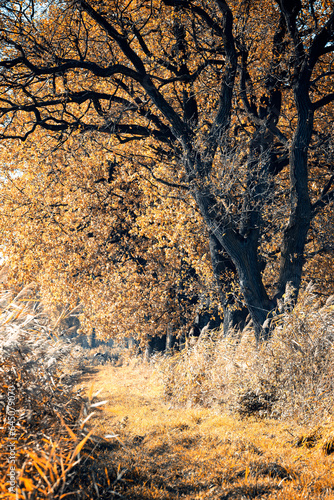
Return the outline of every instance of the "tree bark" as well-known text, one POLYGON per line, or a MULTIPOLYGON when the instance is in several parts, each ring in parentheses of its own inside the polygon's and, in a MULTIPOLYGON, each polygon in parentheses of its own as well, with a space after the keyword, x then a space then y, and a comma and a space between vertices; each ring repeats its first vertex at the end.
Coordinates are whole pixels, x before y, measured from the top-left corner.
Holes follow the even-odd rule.
POLYGON ((301 281, 303 268, 305 261, 304 254, 307 236, 310 226, 312 215, 311 203, 309 194, 308 181, 308 161, 307 156, 313 128, 313 112, 310 100, 308 94, 308 86, 305 82, 305 75, 301 75, 301 81, 299 81, 294 90, 298 113, 298 121, 296 131, 291 148, 290 163, 291 203, 290 215, 288 225, 284 232, 281 254, 280 273, 278 283, 276 298, 280 298, 285 292, 286 287, 289 282, 294 291, 293 298, 294 303, 297 299, 301 281))
POLYGON ((234 276, 237 272, 237 271, 233 263, 226 255, 222 246, 219 242, 215 235, 211 234, 209 242, 212 266, 224 315, 223 322, 223 331, 225 338, 234 329, 242 329, 245 324, 246 318, 248 314, 248 309, 236 301, 232 285, 226 278, 222 279, 223 273, 230 271, 234 276))
POLYGON ((91 334, 91 339, 90 346, 92 349, 96 348, 96 332, 95 328, 93 328, 91 334))
POLYGON ((250 231, 247 237, 240 235, 228 222, 224 222, 224 218, 222 214, 217 213, 217 204, 215 198, 209 190, 203 188, 196 191, 194 195, 208 228, 228 255, 236 268, 239 279, 240 287, 245 300, 246 306, 252 318, 257 342, 260 342, 267 339, 269 332, 263 326, 275 307, 275 302, 269 299, 268 295, 264 286, 261 273, 261 267, 258 256, 258 231, 250 231))

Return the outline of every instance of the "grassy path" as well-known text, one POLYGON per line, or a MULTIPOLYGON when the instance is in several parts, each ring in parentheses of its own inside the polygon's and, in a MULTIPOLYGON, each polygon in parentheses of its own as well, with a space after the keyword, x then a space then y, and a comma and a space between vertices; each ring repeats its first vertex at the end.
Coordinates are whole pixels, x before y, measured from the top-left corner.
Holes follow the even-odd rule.
POLYGON ((332 429, 324 429, 315 435, 312 444, 310 430, 307 435, 313 447, 297 446, 296 443, 306 430, 294 423, 279 423, 273 420, 241 420, 229 415, 223 415, 212 409, 178 409, 169 407, 162 397, 163 389, 156 372, 149 366, 144 364, 135 366, 112 367, 108 366, 101 367, 81 384, 86 393, 101 390, 98 399, 108 401, 89 421, 89 426, 98 437, 117 434, 117 438, 107 439, 113 446, 101 450, 99 467, 106 467, 114 491, 109 498, 146 499, 168 500, 177 499, 218 499, 222 500, 243 499, 334 499, 334 454, 326 455, 322 450, 326 433, 327 439, 332 429))

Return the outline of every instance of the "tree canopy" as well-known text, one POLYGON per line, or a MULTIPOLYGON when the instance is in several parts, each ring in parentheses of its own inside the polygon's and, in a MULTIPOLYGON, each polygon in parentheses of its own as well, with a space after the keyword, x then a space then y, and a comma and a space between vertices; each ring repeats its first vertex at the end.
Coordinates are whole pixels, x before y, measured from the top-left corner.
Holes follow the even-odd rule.
POLYGON ((35 1, 0 3, 0 97, 2 177, 1 223, 5 248, 18 279, 33 278, 61 300, 85 301, 104 327, 163 329, 166 324, 185 327, 190 307, 204 295, 217 297, 228 323, 230 312, 242 301, 251 315, 258 340, 268 337, 268 320, 290 286, 296 301, 304 272, 331 285, 333 182, 333 98, 334 6, 332 1, 296 0, 231 0, 35 1))

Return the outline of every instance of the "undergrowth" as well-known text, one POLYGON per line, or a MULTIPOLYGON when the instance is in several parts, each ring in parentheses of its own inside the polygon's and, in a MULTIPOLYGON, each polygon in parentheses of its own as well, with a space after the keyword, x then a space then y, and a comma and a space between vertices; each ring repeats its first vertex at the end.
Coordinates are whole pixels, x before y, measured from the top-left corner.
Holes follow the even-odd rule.
POLYGON ((81 348, 58 337, 31 290, 27 288, 18 295, 4 291, 0 299, 0 425, 1 465, 0 499, 38 499, 149 498, 208 498, 252 498, 261 497, 289 499, 302 498, 318 498, 315 484, 323 498, 333 498, 329 469, 334 451, 333 420, 332 416, 334 385, 333 379, 334 299, 329 299, 325 305, 320 304, 310 288, 306 291, 293 311, 278 313, 274 320, 272 336, 269 342, 256 346, 252 331, 248 329, 225 338, 218 332, 202 335, 196 344, 172 356, 157 358, 154 365, 127 363, 120 359, 106 360, 108 352, 92 352, 84 363, 81 348), (275 434, 265 435, 263 428, 273 420, 257 421, 269 417, 298 423, 287 430, 289 439, 279 453, 267 448, 275 434), (299 448, 301 457, 314 450, 320 465, 314 470, 299 463, 299 448), (169 407, 161 401, 161 386, 147 368, 162 373, 164 397, 169 401, 169 407), (77 384, 90 385, 95 376, 100 390, 93 395, 93 389, 80 392, 77 384), (109 399, 109 393, 112 400, 103 414, 99 412, 102 402, 95 402, 99 395, 109 399), (326 468, 326 476, 316 479, 322 463, 326 468), (246 426, 239 418, 255 417, 246 426), (143 384, 151 378, 148 392, 143 392, 143 384), (93 363, 107 363, 103 368, 92 367, 93 363), (287 458, 287 447, 292 450, 291 460, 287 458), (186 467, 180 476, 179 470, 184 461, 186 467), (191 413, 179 411, 186 405, 191 413), (211 469, 217 461, 218 470, 211 469))
POLYGON ((94 402, 95 395, 91 393, 85 398, 72 387, 84 373, 77 351, 78 347, 59 339, 52 332, 52 328, 39 303, 34 299, 32 290, 28 287, 14 297, 12 291, 3 291, 0 300, 0 406, 1 410, 0 439, 1 462, 0 467, 0 499, 66 499, 94 498, 98 495, 112 491, 113 483, 107 472, 106 463, 102 466, 96 455, 96 447, 101 444, 101 437, 96 443, 94 437, 86 430, 86 424, 101 403, 94 402))
POLYGON ((161 401, 163 388, 158 371, 159 363, 135 363, 134 359, 131 364, 115 367, 107 364, 91 377, 87 390, 92 382, 102 390, 101 397, 108 400, 103 412, 89 420, 95 433, 104 436, 106 432, 115 433, 124 445, 109 451, 122 479, 117 486, 117 493, 130 500, 247 500, 252 498, 260 500, 334 500, 333 475, 333 424, 311 426, 300 424, 292 420, 279 422, 275 419, 239 418, 234 414, 228 414, 217 408, 181 407, 161 401))
POLYGON ((334 297, 329 298, 325 305, 321 305, 309 286, 301 296, 298 304, 292 312, 282 312, 275 317, 271 339, 260 346, 256 345, 252 331, 248 329, 225 338, 218 332, 202 335, 194 346, 163 360, 161 364, 166 398, 175 405, 219 406, 243 417, 252 416, 260 417, 291 418, 304 422, 324 420, 332 417, 334 396, 334 297))

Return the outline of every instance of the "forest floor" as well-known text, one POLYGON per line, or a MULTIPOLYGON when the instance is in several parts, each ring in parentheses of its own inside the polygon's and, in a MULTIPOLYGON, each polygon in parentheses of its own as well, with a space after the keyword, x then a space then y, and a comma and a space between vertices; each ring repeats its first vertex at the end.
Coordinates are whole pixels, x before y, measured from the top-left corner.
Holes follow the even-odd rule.
POLYGON ((157 367, 134 362, 122 367, 100 366, 80 382, 80 386, 88 397, 100 389, 98 400, 108 400, 103 406, 94 408, 95 413, 87 424, 95 436, 103 438, 107 435, 116 437, 106 439, 110 446, 100 445, 96 470, 103 469, 110 479, 111 491, 110 498, 176 500, 218 499, 222 500, 243 499, 334 499, 334 453, 327 454, 332 450, 324 450, 323 433, 329 431, 322 427, 311 429, 295 422, 283 422, 267 419, 257 420, 253 418, 241 419, 214 408, 173 408, 163 398, 163 388, 157 367))

